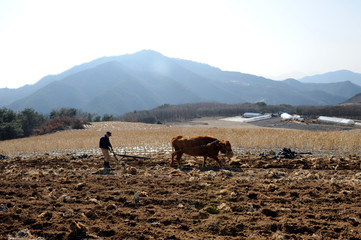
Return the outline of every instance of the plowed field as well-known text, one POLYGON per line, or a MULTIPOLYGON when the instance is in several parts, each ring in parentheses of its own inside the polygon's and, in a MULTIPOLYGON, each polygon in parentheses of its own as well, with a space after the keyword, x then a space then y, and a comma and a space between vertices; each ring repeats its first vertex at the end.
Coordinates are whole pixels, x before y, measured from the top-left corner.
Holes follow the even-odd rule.
POLYGON ((237 154, 229 166, 224 168, 216 168, 211 160, 208 168, 198 168, 202 160, 184 156, 182 167, 169 167, 169 153, 154 153, 149 160, 123 159, 127 168, 113 161, 113 170, 109 172, 102 169, 103 159, 98 155, 90 155, 74 156, 70 154, 62 156, 53 156, 46 154, 28 157, 12 157, 0 161, 0 239, 31 239, 35 238, 54 239, 361 239, 361 177, 360 168, 361 160, 359 156, 351 156, 343 157, 300 155, 293 159, 280 159, 249 154, 237 154))

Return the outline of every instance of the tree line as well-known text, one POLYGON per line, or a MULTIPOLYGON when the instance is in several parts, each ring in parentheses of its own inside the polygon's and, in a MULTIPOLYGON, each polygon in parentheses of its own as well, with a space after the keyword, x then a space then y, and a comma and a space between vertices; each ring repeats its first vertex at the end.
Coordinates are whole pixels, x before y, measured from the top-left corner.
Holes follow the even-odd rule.
POLYGON ((297 114, 310 119, 316 118, 319 116, 329 116, 361 120, 361 104, 349 104, 329 106, 294 106, 285 104, 277 105, 268 105, 263 102, 256 103, 229 104, 215 103, 197 103, 177 105, 164 104, 151 110, 134 111, 118 116, 108 114, 104 114, 102 117, 96 114, 84 113, 77 109, 71 108, 63 108, 56 110, 52 110, 49 115, 40 114, 29 108, 19 112, 15 112, 6 108, 0 108, 0 140, 4 140, 23 137, 27 137, 33 135, 39 135, 67 129, 83 129, 84 125, 91 122, 108 121, 142 122, 144 123, 159 124, 169 122, 178 122, 187 121, 195 118, 220 116, 229 117, 242 115, 247 112, 270 113, 277 114, 282 112, 286 112, 292 114, 297 114))
POLYGON ((77 109, 73 108, 63 108, 51 111, 49 115, 38 114, 33 108, 27 108, 19 112, 14 112, 13 110, 6 108, 0 108, 0 140, 5 140, 44 134, 67 129, 80 129, 84 128, 84 124, 94 121, 110 121, 114 120, 114 116, 106 114, 102 117, 96 114, 84 113, 77 109))
POLYGON ((151 110, 137 111, 131 112, 117 118, 115 119, 122 121, 133 122, 156 123, 172 122, 176 121, 180 122, 202 117, 224 116, 225 117, 237 116, 242 115, 247 112, 270 113, 276 114, 284 112, 301 115, 307 118, 313 119, 319 116, 329 116, 356 119, 361 120, 361 104, 351 104, 328 106, 294 106, 285 104, 277 105, 268 105, 262 101, 257 103, 228 104, 214 103, 199 103, 176 105, 165 104, 151 110))

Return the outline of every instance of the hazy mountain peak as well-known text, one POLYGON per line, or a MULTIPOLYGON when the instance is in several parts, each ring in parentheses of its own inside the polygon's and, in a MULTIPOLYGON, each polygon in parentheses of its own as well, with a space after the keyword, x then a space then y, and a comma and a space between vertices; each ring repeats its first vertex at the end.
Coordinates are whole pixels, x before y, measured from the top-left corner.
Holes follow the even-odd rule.
POLYGON ((156 51, 149 49, 143 49, 145 50, 141 50, 133 54, 134 55, 150 56, 163 56, 162 54, 156 51))

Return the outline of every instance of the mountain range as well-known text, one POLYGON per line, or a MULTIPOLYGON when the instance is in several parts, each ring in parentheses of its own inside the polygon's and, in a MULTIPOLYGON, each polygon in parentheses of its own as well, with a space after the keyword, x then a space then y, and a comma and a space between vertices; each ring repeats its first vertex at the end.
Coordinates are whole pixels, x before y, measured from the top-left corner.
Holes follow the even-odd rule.
POLYGON ((334 83, 342 81, 350 81, 356 84, 361 86, 361 74, 352 72, 347 70, 338 70, 340 71, 329 72, 327 73, 304 77, 300 79, 299 80, 299 81, 307 83, 334 83))
POLYGON ((147 110, 165 104, 179 104, 201 102, 238 103, 249 102, 264 102, 268 104, 311 105, 332 105, 341 103, 361 92, 361 74, 344 70, 298 79, 289 79, 282 81, 277 81, 258 76, 236 72, 224 71, 206 64, 182 59, 170 58, 152 50, 143 50, 133 54, 100 58, 93 61, 76 66, 60 74, 46 76, 33 85, 27 85, 16 89, 0 88, 0 107, 6 107, 16 111, 31 108, 40 113, 48 113, 52 110, 64 107, 76 108, 90 113, 119 115, 136 110, 147 110))

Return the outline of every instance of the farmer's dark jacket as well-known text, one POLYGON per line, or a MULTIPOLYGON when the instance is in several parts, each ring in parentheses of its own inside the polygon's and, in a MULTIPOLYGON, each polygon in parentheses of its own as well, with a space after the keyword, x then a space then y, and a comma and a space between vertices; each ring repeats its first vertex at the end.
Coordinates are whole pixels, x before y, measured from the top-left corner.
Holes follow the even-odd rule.
POLYGON ((109 139, 106 135, 105 135, 101 137, 99 143, 99 147, 102 148, 106 149, 110 150, 108 149, 112 148, 112 146, 109 139))

